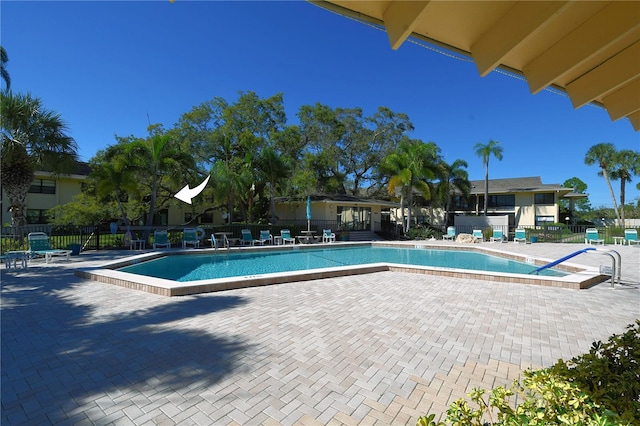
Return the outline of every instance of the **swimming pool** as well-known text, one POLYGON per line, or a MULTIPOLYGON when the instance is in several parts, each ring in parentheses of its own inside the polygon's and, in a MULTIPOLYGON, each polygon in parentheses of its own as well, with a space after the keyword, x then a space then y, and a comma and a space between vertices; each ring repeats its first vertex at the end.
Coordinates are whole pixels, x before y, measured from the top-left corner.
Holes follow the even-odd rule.
MULTIPOLYGON (((123 272, 183 282, 235 277, 252 276, 274 273, 326 268, 383 263, 389 263, 430 267, 463 269, 514 274, 530 274, 538 266, 501 257, 470 251, 464 251, 366 246, 367 247, 337 247, 314 249, 261 252, 230 253, 222 252, 174 256, 167 256, 117 269, 123 272)), ((556 270, 548 269, 540 272, 541 276, 564 276, 568 273, 556 270)))
POLYGON ((114 260, 97 267, 77 269, 74 274, 91 280, 164 296, 178 296, 243 288, 349 276, 387 271, 444 277, 454 279, 458 278, 499 282, 510 284, 526 284, 577 289, 588 288, 609 278, 596 268, 566 263, 557 266, 556 270, 568 273, 564 276, 528 274, 536 267, 545 265, 554 260, 534 258, 522 253, 514 253, 502 248, 497 249, 490 246, 440 244, 425 242, 414 244, 403 242, 345 242, 320 248, 310 245, 290 246, 269 246, 233 248, 228 251, 208 249, 198 250, 154 251, 114 260), (450 253, 464 253, 484 255, 480 257, 484 263, 499 264, 511 264, 518 273, 481 269, 462 269, 462 257, 450 253), (356 256, 360 262, 376 262, 357 265, 348 265, 346 248, 382 248, 403 249, 399 258, 391 259, 388 251, 372 250, 364 253, 384 253, 381 258, 356 256), (280 272, 265 272, 258 269, 240 268, 244 264, 254 267, 256 255, 273 254, 267 263, 274 265, 280 272), (238 270, 239 275, 222 278, 205 278, 204 272, 210 268, 223 270, 232 266, 238 270), (292 254, 301 253, 306 256, 296 260, 303 269, 293 270, 293 257, 278 257, 284 253, 292 254), (442 266, 423 266, 427 260, 431 261, 439 257, 449 260, 442 266), (176 267, 181 264, 190 266, 180 272, 176 267), (334 266, 327 267, 325 261, 331 261, 334 266))

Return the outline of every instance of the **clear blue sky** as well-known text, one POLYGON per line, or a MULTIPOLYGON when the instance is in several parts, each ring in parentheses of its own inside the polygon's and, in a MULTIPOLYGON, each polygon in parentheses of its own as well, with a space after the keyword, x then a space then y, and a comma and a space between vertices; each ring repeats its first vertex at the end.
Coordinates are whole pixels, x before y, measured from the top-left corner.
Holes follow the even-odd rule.
MULTIPOLYGON (((184 111, 217 96, 234 103, 240 91, 253 91, 263 98, 282 92, 289 122, 296 123, 299 106, 319 102, 334 107, 361 107, 368 116, 381 105, 408 114, 416 128, 411 137, 437 143, 449 163, 458 158, 468 161, 470 180, 485 178, 480 159, 473 154, 473 145, 493 139, 502 143, 504 160, 490 159, 490 178, 541 176, 543 183, 560 183, 575 176, 587 183, 592 206, 612 206, 604 180, 597 176, 598 167, 583 165, 587 149, 596 143, 611 142, 619 149, 640 150, 640 136, 626 119, 611 123, 606 111, 590 105, 574 111, 569 98, 546 91, 532 96, 525 82, 495 72, 481 79, 473 63, 455 59, 407 42, 395 52, 390 48, 386 33, 301 1, 277 2, 168 1, 57 2, 1 1, 1 43, 9 55, 8 67, 14 92, 28 92, 42 99, 46 108, 59 112, 68 124, 83 160, 89 160, 96 152, 115 142, 114 135, 146 136, 147 118, 170 129, 184 111)), ((637 179, 627 187, 627 201, 639 198, 637 179)), ((619 182, 613 182, 617 198, 619 182)))

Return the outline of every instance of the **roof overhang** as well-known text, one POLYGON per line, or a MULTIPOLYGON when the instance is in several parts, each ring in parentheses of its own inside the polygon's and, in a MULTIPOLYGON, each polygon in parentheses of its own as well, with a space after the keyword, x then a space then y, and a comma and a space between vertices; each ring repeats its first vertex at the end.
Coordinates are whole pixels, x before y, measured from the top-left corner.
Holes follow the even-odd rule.
POLYGON ((485 76, 498 67, 524 76, 533 95, 550 86, 566 92, 575 109, 591 102, 604 107, 613 121, 627 117, 635 130, 640 130, 640 1, 400 1, 396 0, 322 1, 311 0, 312 3, 345 16, 382 26, 386 29, 392 49, 398 49, 410 36, 473 58, 481 76, 485 76))

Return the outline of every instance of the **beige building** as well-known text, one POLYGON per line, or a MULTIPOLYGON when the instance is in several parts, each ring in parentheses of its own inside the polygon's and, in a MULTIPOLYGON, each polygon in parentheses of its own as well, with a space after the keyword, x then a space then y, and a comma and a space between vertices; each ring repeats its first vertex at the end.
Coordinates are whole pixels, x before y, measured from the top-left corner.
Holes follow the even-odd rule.
MULTIPOLYGON (((495 179, 489 180, 489 199, 487 215, 509 215, 509 226, 540 226, 549 223, 564 222, 564 218, 559 218, 559 200, 565 198, 586 197, 586 195, 573 193, 571 188, 566 188, 559 184, 543 184, 540 177, 525 177, 521 178, 495 179)), ((470 181, 472 189, 470 203, 466 203, 458 197, 456 198, 457 204, 454 208, 454 214, 466 213, 483 214, 484 204, 485 180, 480 180, 470 181)))
MULTIPOLYGON (((68 203, 77 195, 82 191, 83 184, 89 173, 89 167, 87 163, 78 163, 77 169, 72 174, 64 175, 58 175, 48 172, 36 171, 32 184, 28 191, 26 201, 27 206, 25 214, 26 214, 27 224, 42 224, 47 223, 47 219, 46 214, 48 210, 56 206, 68 203)), ((10 203, 3 190, 2 195, 2 211, 1 216, 3 225, 11 225, 12 221, 12 216, 9 210, 10 203)))
MULTIPOLYGON (((311 195, 311 222, 320 222, 334 230, 341 229, 352 231, 381 231, 384 222, 390 222, 390 209, 398 209, 398 204, 382 200, 373 200, 355 196, 339 194, 335 195, 311 195)), ((307 203, 306 198, 292 198, 280 197, 275 199, 276 216, 278 223, 295 222, 302 222, 307 220, 307 203)))

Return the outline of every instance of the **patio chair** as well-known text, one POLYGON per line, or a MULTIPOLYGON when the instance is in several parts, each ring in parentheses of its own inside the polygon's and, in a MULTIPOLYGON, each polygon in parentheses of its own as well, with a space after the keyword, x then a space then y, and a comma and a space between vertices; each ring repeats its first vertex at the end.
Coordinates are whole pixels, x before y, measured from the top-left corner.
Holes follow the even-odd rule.
POLYGON ((264 245, 265 243, 272 244, 273 244, 273 237, 269 230, 261 230, 260 233, 259 237, 255 242, 259 243, 257 244, 264 245))
POLYGON ((585 244, 600 244, 604 245, 605 240, 600 238, 599 237, 598 230, 595 228, 588 228, 585 233, 585 244))
POLYGON ((295 238, 291 237, 291 234, 289 229, 282 229, 280 232, 280 237, 283 244, 285 245, 288 243, 295 244, 295 238))
POLYGON ((501 228, 494 228, 493 230, 493 234, 490 238, 490 242, 494 242, 498 241, 501 242, 505 242, 503 231, 501 228))
POLYGON ((171 248, 171 244, 168 240, 168 234, 166 230, 164 231, 154 231, 154 238, 153 247, 154 251, 155 249, 160 247, 167 248, 171 248))
POLYGON ((447 233, 445 234, 443 234, 442 238, 443 240, 447 240, 454 241, 456 237, 456 228, 453 226, 449 226, 447 229, 447 233))
POLYGON ((521 228, 517 228, 515 231, 515 235, 513 241, 519 243, 527 243, 526 233, 525 229, 521 228))
POLYGON ((472 231, 472 235, 474 239, 474 242, 482 242, 484 241, 484 237, 482 231, 482 230, 475 229, 472 231))
POLYGON ((51 261, 53 256, 65 256, 68 261, 72 250, 52 249, 48 237, 44 232, 33 232, 28 234, 29 248, 28 252, 30 258, 38 256, 44 256, 47 264, 51 261))
POLYGON ((249 245, 253 246, 256 240, 253 239, 251 232, 249 229, 242 229, 241 232, 242 237, 241 241, 241 245, 249 245))
POLYGON ((182 248, 185 249, 189 245, 195 248, 199 248, 200 244, 200 240, 198 237, 198 231, 194 228, 185 228, 183 231, 182 248))
POLYGON ((331 230, 332 229, 325 229, 323 230, 322 239, 323 243, 328 243, 335 242, 336 240, 335 232, 334 234, 331 230))
POLYGON ((639 244, 640 246, 640 241, 638 238, 638 234, 636 229, 625 229, 625 233, 624 240, 630 247, 633 244, 639 244))

